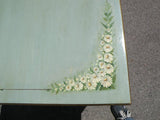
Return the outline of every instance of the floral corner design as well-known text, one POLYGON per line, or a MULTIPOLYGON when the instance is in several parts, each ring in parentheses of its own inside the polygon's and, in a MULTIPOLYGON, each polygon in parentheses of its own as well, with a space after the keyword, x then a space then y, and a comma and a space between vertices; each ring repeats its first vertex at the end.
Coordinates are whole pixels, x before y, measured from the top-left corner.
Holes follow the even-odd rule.
POLYGON ((113 89, 115 88, 116 74, 116 69, 113 45, 113 38, 114 34, 112 32, 112 28, 114 24, 112 13, 111 5, 107 2, 106 5, 103 20, 102 24, 104 27, 104 32, 99 40, 98 48, 99 47, 97 54, 97 59, 92 67, 90 67, 88 71, 82 74, 77 75, 72 78, 66 78, 63 82, 59 83, 54 83, 50 84, 50 88, 49 91, 50 91, 57 94, 61 92, 81 91, 94 90, 98 91, 103 90, 113 89))

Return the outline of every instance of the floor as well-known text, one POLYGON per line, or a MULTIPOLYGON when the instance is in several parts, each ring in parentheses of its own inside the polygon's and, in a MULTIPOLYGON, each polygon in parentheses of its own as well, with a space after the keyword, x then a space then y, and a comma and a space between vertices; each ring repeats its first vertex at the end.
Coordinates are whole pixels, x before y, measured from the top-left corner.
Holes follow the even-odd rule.
MULTIPOLYGON (((132 112, 132 116, 137 120, 160 120, 160 63, 160 0, 121 0, 124 24, 125 33, 126 45, 128 56, 128 60, 129 72, 131 92, 132 104, 127 106, 130 110, 132 112)), ((82 120, 112 120, 114 119, 111 113, 110 114, 109 106, 89 106, 84 109, 84 107, 81 108, 77 108, 79 113, 83 110, 82 115, 81 113, 82 120)), ((76 109, 74 108, 71 110, 73 111, 76 109)), ((68 107, 66 111, 69 111, 68 107)))

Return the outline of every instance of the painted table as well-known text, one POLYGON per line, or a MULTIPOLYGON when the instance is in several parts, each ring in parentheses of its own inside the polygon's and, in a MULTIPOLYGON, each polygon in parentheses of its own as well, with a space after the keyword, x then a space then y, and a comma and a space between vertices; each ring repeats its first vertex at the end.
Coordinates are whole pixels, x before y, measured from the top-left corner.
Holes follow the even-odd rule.
POLYGON ((9 103, 16 104, 130 104, 130 97, 128 76, 126 55, 121 13, 120 4, 119 0, 40 0, 0 0, 0 103, 5 104, 9 103))

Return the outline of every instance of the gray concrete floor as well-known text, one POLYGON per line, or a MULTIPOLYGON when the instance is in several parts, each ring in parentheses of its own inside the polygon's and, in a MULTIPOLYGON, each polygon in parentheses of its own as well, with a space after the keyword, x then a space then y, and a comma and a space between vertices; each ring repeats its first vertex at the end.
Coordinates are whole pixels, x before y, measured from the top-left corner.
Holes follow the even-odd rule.
MULTIPOLYGON (((132 104, 128 107, 132 113, 132 116, 134 116, 135 120, 160 120, 160 0, 121 0, 122 10, 123 14, 126 45, 128 56, 128 62, 130 82, 131 92, 132 104)), ((82 120, 113 120, 113 116, 111 114, 108 106, 90 106, 85 109, 82 114, 82 120)))

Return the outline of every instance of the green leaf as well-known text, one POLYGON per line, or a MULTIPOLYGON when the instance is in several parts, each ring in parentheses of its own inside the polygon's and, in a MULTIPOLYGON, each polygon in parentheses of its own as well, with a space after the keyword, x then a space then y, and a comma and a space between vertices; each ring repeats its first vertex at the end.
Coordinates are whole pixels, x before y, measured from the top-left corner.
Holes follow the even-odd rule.
POLYGON ((103 18, 104 20, 104 21, 108 22, 108 19, 107 18, 103 18))
POLYGON ((112 13, 112 11, 110 11, 107 16, 108 18, 112 13))
POLYGON ((54 88, 50 90, 52 94, 53 93, 55 92, 54 88))
POLYGON ((102 86, 100 90, 108 90, 108 88, 103 87, 102 86))
POLYGON ((109 24, 113 19, 115 17, 111 16, 108 21, 109 24))
POLYGON ((108 28, 108 26, 102 23, 101 23, 107 30, 108 28))
POLYGON ((94 72, 92 68, 93 67, 90 67, 90 70, 93 74, 94 72))
POLYGON ((101 84, 99 82, 96 87, 96 90, 100 90, 101 86, 101 84))
POLYGON ((113 84, 115 83, 116 79, 116 74, 114 74, 112 78, 113 84))
POLYGON ((112 12, 112 11, 108 12, 105 12, 104 14, 107 18, 111 16, 112 12))
POLYGON ((55 85, 56 87, 60 87, 59 86, 56 82, 55 85))
POLYGON ((112 35, 110 32, 106 31, 105 30, 105 34, 110 35, 112 35))
POLYGON ((113 89, 115 89, 115 87, 116 89, 115 84, 113 84, 108 88, 113 89))
POLYGON ((75 82, 76 80, 76 76, 75 75, 73 79, 74 79, 75 82))
POLYGON ((107 11, 111 9, 111 6, 107 0, 105 10, 107 11))
POLYGON ((109 16, 108 15, 107 11, 106 13, 104 13, 105 16, 109 16))
POLYGON ((54 84, 52 82, 50 86, 53 88, 54 88, 54 84))
POLYGON ((109 28, 113 28, 112 27, 114 23, 115 22, 112 22, 109 27, 109 28))
POLYGON ((57 90, 56 93, 57 95, 59 92, 59 90, 57 90))

